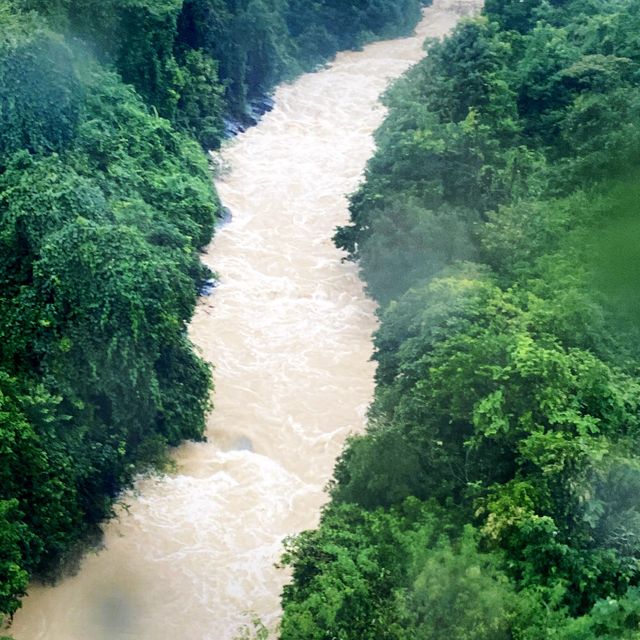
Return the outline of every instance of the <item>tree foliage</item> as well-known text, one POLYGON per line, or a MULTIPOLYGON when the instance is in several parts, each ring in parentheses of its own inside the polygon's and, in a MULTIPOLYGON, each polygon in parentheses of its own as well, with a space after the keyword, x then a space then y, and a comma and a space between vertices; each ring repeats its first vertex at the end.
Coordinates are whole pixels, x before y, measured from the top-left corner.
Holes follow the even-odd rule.
POLYGON ((37 15, 20 16, 2 5, 0 28, 0 114, 3 119, 0 152, 0 538, 0 612, 13 614, 30 576, 48 574, 96 524, 109 514, 116 495, 139 468, 156 460, 166 447, 187 438, 201 438, 210 385, 210 371, 196 355, 185 334, 203 272, 197 252, 211 237, 217 205, 207 166, 198 145, 148 109, 134 91, 49 30, 37 15))
MULTIPOLYGON (((229 115, 251 123, 251 102, 269 94, 278 82, 291 78, 302 70, 310 70, 329 59, 340 49, 357 47, 371 39, 409 33, 420 16, 421 0, 367 0, 304 2, 296 0, 82 0, 62 0, 50 3, 39 0, 12 0, 13 5, 22 12, 41 14, 56 28, 84 42, 102 62, 113 64, 125 82, 133 84, 145 101, 182 130, 194 135, 205 148, 216 148, 224 133, 223 118, 229 115)), ((47 39, 34 33, 34 45, 49 56, 50 66, 63 74, 64 66, 57 70, 54 50, 46 52, 47 39)), ((46 67, 39 65, 33 73, 45 73, 46 67)))

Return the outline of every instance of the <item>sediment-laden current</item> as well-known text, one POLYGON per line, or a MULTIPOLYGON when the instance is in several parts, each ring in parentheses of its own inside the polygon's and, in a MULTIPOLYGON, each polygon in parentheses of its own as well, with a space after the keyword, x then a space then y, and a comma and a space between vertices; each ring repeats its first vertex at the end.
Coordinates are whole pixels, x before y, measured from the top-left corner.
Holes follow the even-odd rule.
POLYGON ((343 53, 326 69, 306 76, 276 91, 276 108, 257 125, 225 146, 218 160, 224 167, 216 183, 223 203, 233 212, 232 222, 220 229, 203 260, 220 275, 220 284, 211 297, 201 299, 189 333, 205 358, 215 365, 215 408, 208 420, 208 443, 185 445, 176 451, 177 472, 158 478, 139 479, 116 518, 105 526, 104 550, 86 557, 78 574, 52 587, 32 586, 11 630, 17 640, 230 640, 252 611, 270 626, 278 621, 280 591, 288 576, 274 565, 281 555, 283 538, 315 525, 326 496, 324 489, 347 435, 361 430, 373 390, 372 333, 375 327, 373 305, 364 295, 355 265, 341 262, 342 254, 331 243, 334 228, 348 220, 347 195, 356 189, 373 148, 372 134, 385 115, 377 100, 389 82, 421 58, 424 38, 444 35, 458 19, 478 6, 477 0, 435 0, 413 38, 371 44, 362 51, 343 53))

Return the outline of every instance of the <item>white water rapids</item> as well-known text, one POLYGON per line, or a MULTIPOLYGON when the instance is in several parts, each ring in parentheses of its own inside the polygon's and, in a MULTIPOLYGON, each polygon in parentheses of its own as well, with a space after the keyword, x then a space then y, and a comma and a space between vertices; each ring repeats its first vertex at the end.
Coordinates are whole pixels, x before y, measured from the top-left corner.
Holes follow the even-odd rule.
POLYGON ((205 359, 215 364, 215 408, 208 420, 208 443, 183 445, 176 451, 177 473, 157 478, 140 479, 124 499, 129 506, 105 526, 105 549, 86 556, 78 574, 52 587, 32 586, 11 630, 16 640, 231 640, 251 610, 270 626, 278 622, 280 591, 289 575, 274 566, 281 554, 283 537, 317 525, 319 510, 327 498, 323 490, 347 435, 361 430, 373 390, 372 333, 375 327, 373 303, 364 296, 355 265, 341 262, 342 254, 331 243, 334 228, 348 220, 346 195, 354 191, 373 148, 372 134, 386 113, 377 100, 389 82, 422 57, 424 38, 445 35, 460 17, 479 7, 477 0, 436 0, 413 37, 373 44, 358 52, 340 53, 330 67, 277 89, 275 109, 256 126, 223 147, 222 160, 230 169, 216 181, 222 201, 233 213, 233 221, 219 231, 203 260, 222 277, 212 297, 201 299, 189 333, 205 359))

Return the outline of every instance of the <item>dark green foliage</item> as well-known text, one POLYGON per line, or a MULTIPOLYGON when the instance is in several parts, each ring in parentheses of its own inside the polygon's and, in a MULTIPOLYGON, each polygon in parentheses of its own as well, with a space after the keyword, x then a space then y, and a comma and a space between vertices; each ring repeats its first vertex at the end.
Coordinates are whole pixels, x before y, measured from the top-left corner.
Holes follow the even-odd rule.
MULTIPOLYGON (((28 572, 23 568, 25 552, 23 551, 25 536, 28 540, 28 528, 22 521, 22 515, 18 510, 18 500, 0 500, 0 531, 2 542, 2 546, 0 550, 0 609, 7 614, 12 615, 19 607, 19 598, 26 594, 29 577, 28 572)), ((0 624, 4 619, 0 617, 0 624)))
POLYGON ((399 2, 388 2, 377 0, 325 0, 321 2, 307 2, 303 0, 289 0, 286 16, 287 22, 297 48, 300 61, 306 69, 332 56, 336 50, 354 47, 359 45, 372 34, 384 37, 410 31, 417 21, 421 3, 417 0, 403 0, 399 2))
POLYGON ((170 118, 174 117, 179 97, 177 89, 178 77, 178 66, 172 54, 178 16, 182 5, 181 0, 163 0, 151 2, 144 0, 127 0, 116 3, 118 23, 118 42, 115 54, 117 67, 125 82, 132 83, 142 94, 146 101, 154 105, 163 116, 170 118))
MULTIPOLYGON (((0 611, 12 615, 31 575, 47 575, 92 527, 109 514, 114 498, 140 467, 155 461, 167 447, 187 438, 202 438, 211 375, 186 338, 186 324, 192 315, 202 271, 197 250, 210 239, 218 206, 205 160, 197 143, 176 132, 167 121, 150 112, 132 90, 48 31, 33 17, 20 18, 3 12, 0 89, 2 93, 3 141, 0 155, 0 465, 0 611), (9 73, 13 64, 25 73, 9 73)), ((193 60, 193 73, 206 73, 193 60)))
POLYGON ((182 78, 179 101, 177 107, 176 123, 178 127, 193 134, 204 148, 215 148, 219 143, 220 133, 223 127, 222 114, 224 112, 223 89, 219 81, 217 63, 200 50, 190 50, 185 55, 184 65, 181 70, 182 78))
MULTIPOLYGON (((360 556, 347 536, 365 537, 373 555, 380 541, 363 533, 354 514, 404 522, 397 509, 411 500, 438 518, 439 534, 425 539, 416 553, 415 540, 398 539, 396 554, 378 569, 389 573, 391 596, 368 610, 371 620, 389 621, 380 637, 437 639, 586 640, 640 637, 640 511, 639 492, 640 410, 638 314, 638 92, 638 3, 579 0, 558 2, 487 2, 484 17, 461 23, 448 40, 431 45, 428 58, 395 85, 386 97, 391 113, 377 135, 378 151, 368 166, 365 182, 351 200, 352 224, 337 230, 336 241, 358 261, 370 292, 380 304, 380 327, 376 335, 377 387, 367 433, 350 440, 336 468, 331 501, 318 532, 303 534, 290 560, 296 584, 284 592, 284 629, 304 618, 308 637, 361 638, 363 631, 341 624, 336 614, 342 588, 331 582, 336 570, 304 544, 311 539, 341 545, 344 565, 360 556), (301 568, 313 576, 315 586, 300 597, 301 568), (335 519, 340 509, 351 514, 337 537, 335 519), (326 583, 339 592, 329 598, 326 583)), ((359 588, 363 592, 377 584, 371 576, 359 588)))
MULTIPOLYGON (((500 25, 504 30, 514 30, 522 32, 529 31, 543 14, 545 3, 541 0, 487 0, 485 4, 486 12, 490 14, 500 25)), ((558 1, 553 4, 559 4, 558 1)))

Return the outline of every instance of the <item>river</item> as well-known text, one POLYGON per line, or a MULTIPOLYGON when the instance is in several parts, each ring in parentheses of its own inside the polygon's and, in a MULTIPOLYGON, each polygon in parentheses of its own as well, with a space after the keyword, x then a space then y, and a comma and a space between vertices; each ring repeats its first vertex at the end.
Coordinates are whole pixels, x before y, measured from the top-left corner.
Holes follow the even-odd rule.
POLYGON ((374 305, 365 296, 354 264, 341 262, 342 255, 331 242, 335 227, 348 221, 347 195, 355 190, 374 147, 372 135, 386 113, 377 100, 389 82, 422 57, 424 38, 442 36, 463 16, 479 6, 477 0, 435 0, 413 37, 373 44, 358 52, 341 53, 329 67, 280 87, 275 94, 276 107, 256 126, 224 146, 219 160, 224 167, 216 181, 221 200, 233 212, 232 222, 221 228, 202 259, 221 276, 218 289, 199 303, 189 334, 205 359, 215 364, 215 409, 208 418, 208 443, 189 443, 176 450, 177 472, 160 477, 139 479, 134 490, 126 494, 118 517, 105 525, 104 550, 86 555, 79 572, 53 587, 33 586, 11 629, 16 640, 231 640, 253 611, 269 626, 278 622, 279 594, 289 575, 275 567, 285 537, 317 524, 320 507, 327 500, 324 489, 347 435, 363 430, 366 410, 373 394, 372 332, 375 328, 374 305))

